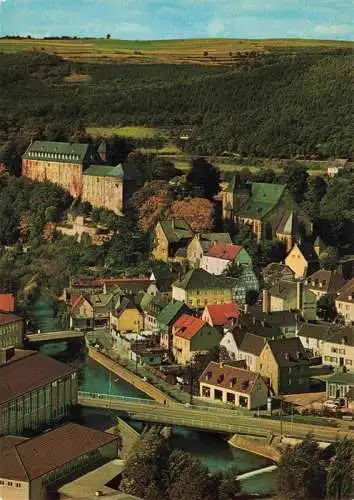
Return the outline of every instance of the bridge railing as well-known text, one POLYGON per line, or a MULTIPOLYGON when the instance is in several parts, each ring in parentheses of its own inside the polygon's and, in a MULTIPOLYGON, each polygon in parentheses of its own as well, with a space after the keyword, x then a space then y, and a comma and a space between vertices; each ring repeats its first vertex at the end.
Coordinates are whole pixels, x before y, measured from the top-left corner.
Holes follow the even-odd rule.
POLYGON ((85 391, 78 391, 78 397, 84 399, 93 399, 91 398, 115 401, 123 401, 128 403, 145 404, 153 406, 162 406, 154 400, 145 398, 141 398, 125 396, 121 395, 109 394, 104 394, 85 391))

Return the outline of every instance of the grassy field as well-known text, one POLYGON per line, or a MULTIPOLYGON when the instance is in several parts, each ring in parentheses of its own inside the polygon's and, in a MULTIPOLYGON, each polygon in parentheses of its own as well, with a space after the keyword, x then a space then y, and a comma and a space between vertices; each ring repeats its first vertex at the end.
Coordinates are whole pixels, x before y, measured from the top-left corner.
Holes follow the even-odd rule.
POLYGON ((117 126, 115 127, 90 127, 86 128, 86 132, 90 135, 94 137, 100 136, 105 137, 110 137, 114 135, 118 135, 122 137, 128 138, 139 139, 149 139, 154 138, 158 136, 160 137, 167 138, 166 132, 161 129, 148 127, 138 126, 129 126, 121 127, 117 126))
POLYGON ((13 39, 1 38, 0 43, 0 52, 35 51, 44 51, 56 54, 70 60, 103 62, 108 61, 114 61, 134 63, 163 63, 178 64, 229 65, 235 63, 250 51, 260 53, 293 53, 297 51, 308 50, 320 51, 342 48, 354 48, 354 42, 298 39, 275 39, 257 40, 235 39, 192 39, 141 41, 95 39, 57 40, 27 39, 13 39))

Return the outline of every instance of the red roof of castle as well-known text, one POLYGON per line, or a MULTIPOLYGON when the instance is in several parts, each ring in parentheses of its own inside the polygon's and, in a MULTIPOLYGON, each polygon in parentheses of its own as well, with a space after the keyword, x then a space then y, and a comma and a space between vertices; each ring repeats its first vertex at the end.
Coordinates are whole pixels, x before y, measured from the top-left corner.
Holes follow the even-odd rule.
POLYGON ((174 323, 173 328, 177 330, 173 333, 177 336, 189 340, 193 338, 205 325, 207 324, 198 317, 193 316, 186 314, 184 314, 174 323))
POLYGON ((206 256, 211 257, 232 261, 237 257, 242 249, 242 246, 230 243, 217 243, 211 247, 206 254, 206 256))
POLYGON ((239 317, 240 313, 235 303, 228 303, 226 304, 217 304, 207 305, 206 308, 209 314, 211 321, 212 326, 223 326, 227 325, 230 319, 234 319, 239 317))

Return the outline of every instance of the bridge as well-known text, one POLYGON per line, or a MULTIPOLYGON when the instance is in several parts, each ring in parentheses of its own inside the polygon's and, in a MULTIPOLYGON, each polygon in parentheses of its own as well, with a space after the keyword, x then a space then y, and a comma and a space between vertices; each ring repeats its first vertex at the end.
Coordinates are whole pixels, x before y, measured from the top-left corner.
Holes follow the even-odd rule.
POLYGON ((133 420, 150 422, 168 425, 177 425, 207 431, 231 434, 240 434, 270 438, 274 436, 284 436, 303 440, 310 432, 317 441, 330 443, 345 437, 354 439, 354 431, 350 430, 314 425, 252 417, 240 415, 236 410, 219 408, 211 406, 191 406, 178 403, 171 405, 160 404, 155 401, 141 398, 133 398, 121 396, 83 392, 78 393, 78 402, 83 406, 99 408, 106 408, 117 411, 133 420))
POLYGON ((77 339, 84 339, 86 333, 78 331, 58 331, 54 332, 49 332, 41 333, 29 334, 25 336, 28 342, 33 343, 38 342, 59 341, 63 341, 77 339))

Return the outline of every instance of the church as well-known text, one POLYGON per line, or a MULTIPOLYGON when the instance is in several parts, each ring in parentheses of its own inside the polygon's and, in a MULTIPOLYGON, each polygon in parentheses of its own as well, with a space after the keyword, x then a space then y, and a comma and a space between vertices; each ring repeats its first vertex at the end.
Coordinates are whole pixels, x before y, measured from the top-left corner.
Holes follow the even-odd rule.
POLYGON ((241 183, 237 173, 232 179, 223 194, 222 200, 223 218, 225 225, 236 224, 248 224, 257 237, 257 241, 276 239, 285 243, 287 251, 291 249, 295 242, 311 236, 313 228, 310 218, 296 203, 286 185, 263 183, 241 183))

